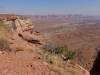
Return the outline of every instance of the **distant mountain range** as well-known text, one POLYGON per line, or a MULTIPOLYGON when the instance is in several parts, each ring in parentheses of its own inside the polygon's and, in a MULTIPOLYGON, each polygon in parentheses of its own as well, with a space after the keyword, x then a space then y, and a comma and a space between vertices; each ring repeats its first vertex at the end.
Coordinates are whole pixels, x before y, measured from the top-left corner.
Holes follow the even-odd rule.
POLYGON ((41 15, 43 16, 39 15, 30 15, 26 17, 30 17, 33 21, 43 21, 54 22, 52 21, 56 22, 55 21, 65 22, 69 22, 73 23, 74 22, 75 23, 80 22, 78 23, 83 22, 100 22, 100 16, 92 16, 78 15, 41 15))
MULTIPOLYGON (((24 16, 32 19, 33 23, 34 21, 38 21, 47 22, 45 21, 50 22, 62 22, 65 23, 63 22, 67 23, 65 22, 70 23, 84 23, 85 21, 85 23, 89 22, 94 23, 95 22, 96 23, 100 23, 100 16, 94 16, 82 15, 18 15, 21 16, 24 16)), ((19 16, 17 15, 13 14, 0 14, 0 17, 8 17, 6 16, 10 17, 8 16, 13 16, 16 15, 14 16, 19 16)))

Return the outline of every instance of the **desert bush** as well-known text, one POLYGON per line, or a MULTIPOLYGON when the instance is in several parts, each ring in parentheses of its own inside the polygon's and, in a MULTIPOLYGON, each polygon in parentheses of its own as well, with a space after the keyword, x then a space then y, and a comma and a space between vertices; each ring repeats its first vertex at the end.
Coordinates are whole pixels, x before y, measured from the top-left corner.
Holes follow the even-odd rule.
POLYGON ((64 59, 68 60, 72 60, 75 59, 76 55, 76 53, 75 52, 70 50, 66 47, 62 46, 58 46, 55 50, 55 54, 60 54, 64 56, 64 59))
POLYGON ((54 53, 55 49, 57 46, 53 44, 49 43, 49 44, 44 45, 43 49, 48 52, 53 53, 54 53))
POLYGON ((63 46, 59 46, 55 48, 54 53, 57 54, 63 54, 67 53, 68 49, 68 48, 63 46))
POLYGON ((67 47, 62 46, 58 46, 54 44, 48 43, 50 44, 47 44, 42 48, 49 52, 55 54, 61 54, 66 53, 67 49, 67 47))
POLYGON ((53 64, 56 66, 63 67, 64 67, 64 62, 63 62, 61 57, 57 55, 49 53, 45 53, 47 54, 43 54, 45 55, 45 59, 48 63, 53 64))
POLYGON ((71 60, 75 59, 76 55, 76 53, 72 51, 68 51, 67 54, 67 58, 71 60))
POLYGON ((9 44, 9 43, 6 39, 2 38, 0 38, 0 51, 7 51, 5 52, 11 51, 9 44))
POLYGON ((54 58, 55 57, 51 54, 45 54, 45 58, 48 63, 53 64, 54 58))
POLYGON ((63 46, 56 46, 52 44, 47 44, 49 45, 45 45, 44 48, 45 50, 46 48, 46 52, 50 52, 49 55, 50 53, 55 55, 55 54, 60 56, 64 56, 62 57, 66 60, 71 60, 75 59, 76 55, 76 52, 69 50, 67 47, 63 46))

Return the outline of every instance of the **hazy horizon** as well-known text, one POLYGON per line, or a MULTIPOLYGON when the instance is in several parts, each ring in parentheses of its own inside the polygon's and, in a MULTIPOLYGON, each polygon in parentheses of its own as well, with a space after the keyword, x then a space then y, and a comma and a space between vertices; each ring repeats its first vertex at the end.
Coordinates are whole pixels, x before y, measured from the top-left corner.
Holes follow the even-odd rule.
POLYGON ((0 0, 0 13, 3 14, 14 14, 29 15, 66 15, 71 14, 71 15, 75 14, 76 16, 76 14, 83 15, 94 15, 98 16, 99 15, 100 17, 100 8, 99 10, 100 5, 100 1, 98 0, 90 0, 92 1, 88 0, 83 0, 85 1, 81 0, 0 0))

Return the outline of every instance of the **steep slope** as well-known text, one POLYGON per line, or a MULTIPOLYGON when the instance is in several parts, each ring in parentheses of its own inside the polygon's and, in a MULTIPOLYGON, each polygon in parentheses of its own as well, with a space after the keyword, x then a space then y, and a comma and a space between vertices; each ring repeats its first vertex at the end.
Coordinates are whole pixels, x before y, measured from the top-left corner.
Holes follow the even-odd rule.
POLYGON ((67 32, 56 33, 58 34, 50 35, 52 36, 51 39, 53 43, 62 45, 66 45, 68 48, 77 52, 77 58, 76 60, 80 65, 89 70, 91 70, 91 69, 93 66, 93 64, 97 55, 98 51, 97 52, 100 42, 100 25, 98 24, 94 25, 90 25, 92 26, 88 25, 85 25, 77 27, 77 29, 69 32, 65 31, 67 32))
POLYGON ((6 24, 10 25, 11 29, 10 33, 9 31, 8 34, 4 37, 8 40, 10 47, 11 51, 9 52, 4 51, 0 51, 0 74, 3 75, 89 75, 89 72, 80 66, 76 63, 72 61, 69 60, 69 61, 65 63, 67 64, 65 64, 66 68, 56 66, 52 64, 47 63, 44 59, 43 60, 42 54, 44 51, 40 48, 45 44, 46 40, 45 42, 46 37, 44 37, 44 35, 39 32, 34 32, 32 31, 33 26, 30 21, 23 19, 25 20, 23 20, 18 17, 17 18, 13 17, 15 18, 10 18, 9 21, 5 21, 6 23, 6 24), (15 25, 16 29, 15 29, 11 26, 15 25))

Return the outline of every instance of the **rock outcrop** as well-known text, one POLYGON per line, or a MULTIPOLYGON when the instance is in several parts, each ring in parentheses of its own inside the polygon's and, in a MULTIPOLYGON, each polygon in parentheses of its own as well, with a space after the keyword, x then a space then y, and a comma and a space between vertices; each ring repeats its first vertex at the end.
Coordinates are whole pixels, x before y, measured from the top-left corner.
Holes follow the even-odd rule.
MULTIPOLYGON (((15 35, 16 32, 18 36, 24 40, 31 43, 36 44, 40 44, 41 46, 41 38, 40 40, 41 36, 37 36, 35 35, 36 33, 34 34, 33 32, 34 26, 29 19, 25 20, 26 19, 20 19, 20 17, 15 17, 17 18, 14 17, 12 17, 8 19, 6 23, 9 24, 10 28, 11 26, 12 33, 13 31, 15 35)), ((39 33, 37 33, 37 34, 38 34, 39 33)))

